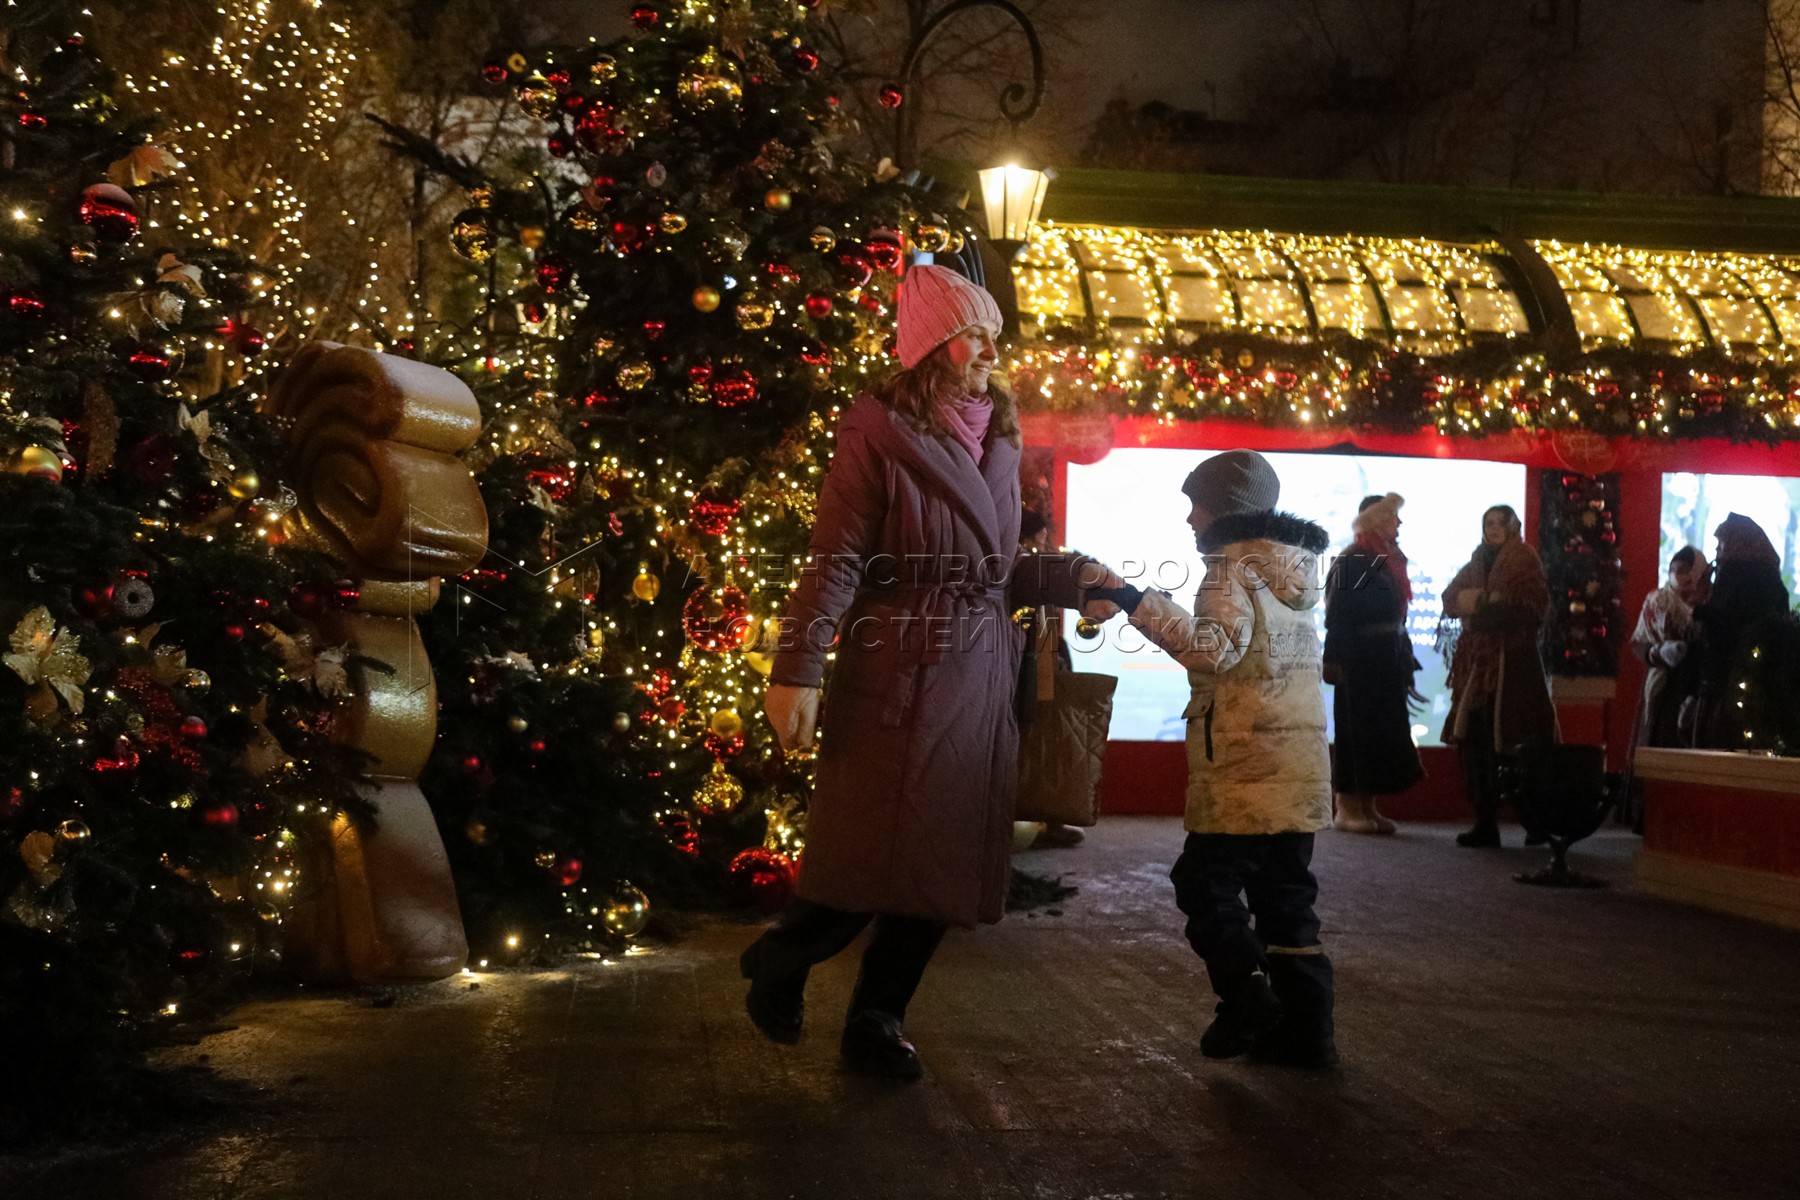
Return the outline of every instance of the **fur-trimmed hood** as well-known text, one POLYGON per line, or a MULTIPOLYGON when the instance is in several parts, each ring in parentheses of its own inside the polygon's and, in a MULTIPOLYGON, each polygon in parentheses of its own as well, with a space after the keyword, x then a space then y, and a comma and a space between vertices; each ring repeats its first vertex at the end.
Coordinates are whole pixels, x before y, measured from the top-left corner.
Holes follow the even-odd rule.
POLYGON ((1216 518, 1199 540, 1200 549, 1205 553, 1215 553, 1234 543, 1253 540, 1266 540, 1307 550, 1316 555, 1324 553, 1330 543, 1330 535, 1323 527, 1298 515, 1277 510, 1267 510, 1254 512, 1230 514, 1216 518))

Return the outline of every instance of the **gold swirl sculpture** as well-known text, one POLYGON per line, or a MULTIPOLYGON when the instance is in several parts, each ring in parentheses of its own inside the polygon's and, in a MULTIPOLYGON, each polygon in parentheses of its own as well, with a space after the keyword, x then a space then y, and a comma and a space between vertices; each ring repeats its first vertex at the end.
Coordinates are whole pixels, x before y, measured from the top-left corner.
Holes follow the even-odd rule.
POLYGON ((443 575, 462 573, 481 559, 489 525, 479 488, 456 454, 474 444, 480 429, 479 407, 468 387, 447 371, 415 361, 325 341, 303 346, 271 391, 264 410, 290 422, 283 475, 299 497, 285 528, 291 543, 332 554, 358 582, 358 598, 350 608, 319 617, 315 632, 319 645, 346 645, 350 661, 365 657, 392 670, 352 669, 350 690, 333 716, 333 737, 369 754, 375 782, 366 792, 378 813, 372 830, 341 817, 334 826, 330 852, 311 868, 311 885, 296 902, 287 941, 290 960, 313 978, 366 983, 424 981, 446 977, 463 967, 468 951, 448 862, 432 813, 416 782, 435 741, 435 680, 414 618, 435 604, 443 575))

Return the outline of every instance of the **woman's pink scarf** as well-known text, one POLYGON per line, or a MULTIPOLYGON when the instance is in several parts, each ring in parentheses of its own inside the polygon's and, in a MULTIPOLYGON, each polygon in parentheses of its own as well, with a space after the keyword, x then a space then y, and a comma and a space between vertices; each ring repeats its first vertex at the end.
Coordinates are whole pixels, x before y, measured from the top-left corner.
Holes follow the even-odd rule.
POLYGON ((984 456, 983 442, 993 414, 993 401, 986 395, 964 399, 944 406, 943 412, 952 434, 969 452, 978 467, 984 456))

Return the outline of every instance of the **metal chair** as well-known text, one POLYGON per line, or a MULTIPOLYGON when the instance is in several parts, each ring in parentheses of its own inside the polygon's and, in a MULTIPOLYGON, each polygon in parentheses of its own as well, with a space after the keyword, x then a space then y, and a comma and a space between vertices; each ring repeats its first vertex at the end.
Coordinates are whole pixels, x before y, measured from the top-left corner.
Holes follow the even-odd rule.
POLYGON ((1603 747, 1578 743, 1519 746, 1502 767, 1500 785, 1512 801, 1527 833, 1543 839, 1552 848, 1552 862, 1541 870, 1514 876, 1521 883, 1560 887, 1605 887, 1605 881, 1570 870, 1565 857, 1570 846, 1598 831, 1619 801, 1622 780, 1606 771, 1603 747))

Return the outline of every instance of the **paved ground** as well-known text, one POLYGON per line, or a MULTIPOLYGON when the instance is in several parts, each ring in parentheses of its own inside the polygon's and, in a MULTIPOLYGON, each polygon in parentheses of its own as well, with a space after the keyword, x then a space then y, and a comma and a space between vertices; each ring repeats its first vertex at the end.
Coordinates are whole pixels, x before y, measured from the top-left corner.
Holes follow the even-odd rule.
MULTIPOLYGON (((1509 875, 1541 852, 1459 852, 1445 827, 1410 826, 1394 841, 1321 835, 1318 861, 1326 935, 1338 967, 1341 1068, 1319 1076, 1202 1060, 1195 1047, 1209 1015, 1197 962, 1181 941, 1165 875, 1181 836, 1170 818, 1112 818, 1075 851, 1033 852, 1021 865, 1064 875, 1082 890, 1060 910, 949 938, 917 1002, 910 1027, 928 1062, 923 1083, 894 1086, 842 1075, 835 1064, 835 1024, 853 977, 851 958, 820 969, 810 998, 817 1022, 797 1048, 763 1042, 744 1020, 734 960, 750 929, 708 925, 680 946, 552 974, 490 976, 419 989, 388 1009, 351 997, 302 997, 255 1004, 193 1052, 254 1085, 268 1102, 239 1128, 78 1161, 13 1165, 7 1200, 233 1200, 481 1197, 904 1198, 1310 1200, 1321 1197, 1794 1198, 1800 1189, 1800 935, 1609 891, 1561 893, 1515 885, 1509 875)), ((1578 850, 1583 868, 1622 880, 1635 839, 1610 833, 1578 850)))

